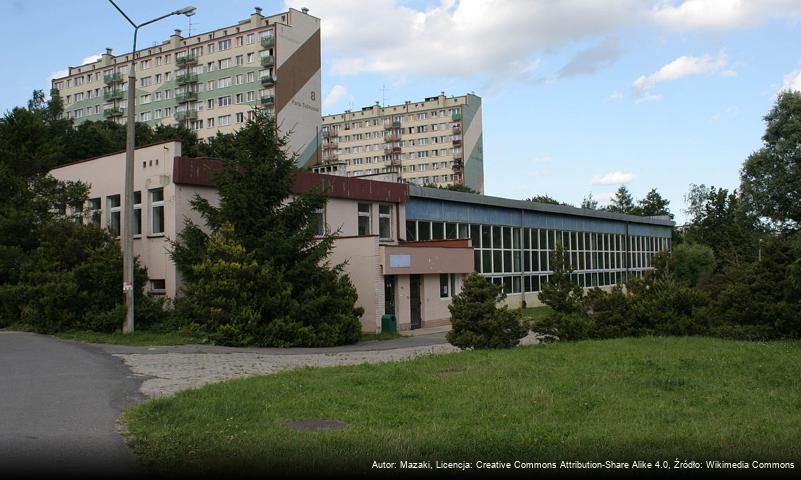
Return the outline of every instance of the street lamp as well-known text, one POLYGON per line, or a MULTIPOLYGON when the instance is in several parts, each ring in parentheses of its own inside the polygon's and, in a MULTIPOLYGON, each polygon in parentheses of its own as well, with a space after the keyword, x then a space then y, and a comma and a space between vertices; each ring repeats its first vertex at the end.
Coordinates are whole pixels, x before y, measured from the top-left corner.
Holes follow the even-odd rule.
POLYGON ((136 59, 135 55, 138 29, 173 15, 182 15, 191 16, 196 13, 196 8, 191 6, 180 9, 138 25, 129 18, 113 0, 108 0, 134 28, 133 45, 131 56, 131 62, 128 72, 127 121, 124 205, 123 250, 123 288, 127 309, 125 322, 123 326, 123 333, 134 333, 134 267, 133 244, 133 173, 135 138, 135 67, 136 59))

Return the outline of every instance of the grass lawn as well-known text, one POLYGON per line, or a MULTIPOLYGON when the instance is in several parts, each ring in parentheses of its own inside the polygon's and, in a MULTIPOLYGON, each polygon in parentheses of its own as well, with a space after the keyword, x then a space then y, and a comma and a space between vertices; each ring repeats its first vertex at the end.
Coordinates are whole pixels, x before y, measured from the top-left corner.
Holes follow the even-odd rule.
MULTIPOLYGON (((176 332, 159 333, 144 331, 136 331, 130 335, 126 335, 119 331, 112 333, 99 332, 79 330, 54 333, 54 336, 64 339, 95 343, 138 346, 152 346, 175 345, 202 343, 202 339, 180 334, 176 332)), ((25 331, 33 331, 31 328, 24 325, 16 325, 9 327, 10 330, 25 331)))
POLYGON ((551 307, 547 306, 541 306, 539 307, 534 307, 522 309, 522 315, 524 319, 535 320, 541 319, 549 314, 553 311, 551 307))
POLYGON ((549 344, 502 351, 475 351, 420 358, 410 362, 302 370, 217 384, 142 404, 126 412, 130 443, 148 468, 161 473, 265 473, 280 471, 369 471, 372 461, 423 460, 599 460, 744 460, 801 460, 801 342, 752 343, 703 338, 643 338, 549 344), (345 429, 309 432, 289 429, 287 421, 318 419, 346 421, 345 429))

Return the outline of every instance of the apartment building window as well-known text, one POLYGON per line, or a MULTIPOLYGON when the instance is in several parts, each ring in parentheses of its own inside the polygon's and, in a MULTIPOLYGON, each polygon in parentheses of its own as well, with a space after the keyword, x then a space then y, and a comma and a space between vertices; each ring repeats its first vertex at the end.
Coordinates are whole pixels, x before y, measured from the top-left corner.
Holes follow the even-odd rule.
POLYGON ((255 72, 248 72, 247 75, 247 82, 250 83, 255 82, 255 72))
POLYGON ((255 60, 255 53, 248 53, 247 56, 247 63, 253 63, 255 60))
POLYGON ((231 39, 227 39, 219 42, 218 43, 219 51, 229 50, 232 46, 232 44, 231 39))
POLYGON ((150 211, 151 215, 151 234, 164 234, 164 197, 163 188, 156 189, 150 190, 150 201, 151 207, 150 211))
POLYGON ((239 124, 243 123, 244 121, 244 114, 243 112, 240 112, 236 113, 236 123, 239 124))
POLYGON ((159 119, 162 118, 163 114, 163 113, 162 109, 156 109, 154 112, 153 118, 155 119, 159 119))
POLYGON ((231 97, 229 96, 225 96, 223 97, 218 97, 218 99, 217 106, 221 107, 228 106, 231 104, 231 97))
POLYGON ((161 101, 163 96, 163 93, 161 92, 155 92, 154 95, 154 101, 161 101))
POLYGON ((133 232, 134 236, 141 236, 142 231, 141 226, 142 228, 141 191, 134 191, 133 222, 133 232))
POLYGON ((88 200, 88 207, 89 223, 98 227, 100 227, 101 223, 101 198, 97 197, 88 200))
POLYGON ((213 118, 208 118, 206 124, 207 128, 214 128, 215 124, 215 119, 213 118))
POLYGON ((235 97, 235 102, 236 104, 240 104, 244 102, 244 94, 242 93, 237 93, 235 97))
POLYGON ((190 49, 190 54, 193 56, 197 57, 202 56, 203 52, 203 48, 201 47, 194 47, 190 49))
POLYGON ((210 54, 214 53, 215 51, 215 45, 212 43, 207 45, 207 53, 210 54))
POLYGON ((140 113, 140 121, 148 121, 152 120, 152 112, 144 112, 140 113))
POLYGON ((379 240, 392 240, 392 205, 379 205, 379 240))
POLYGON ((152 77, 148 76, 149 77, 144 77, 140 79, 140 83, 141 87, 145 87, 153 85, 152 84, 152 77))
POLYGON ((147 104, 151 102, 151 96, 149 95, 143 95, 141 98, 141 104, 147 104))
POLYGON ((237 55, 235 58, 235 63, 237 66, 245 64, 244 63, 244 56, 242 55, 237 55))
POLYGON ((217 88, 224 88, 231 87, 232 85, 232 77, 224 77, 226 78, 222 78, 217 81, 217 88))
POLYGON ((215 101, 214 99, 210 99, 208 100, 207 101, 207 109, 209 110, 214 109, 215 101))
POLYGON ((218 61, 219 68, 220 70, 230 68, 230 58, 226 58, 228 59, 222 59, 218 61))
POLYGON ((164 75, 164 81, 170 81, 171 77, 171 72, 165 72, 164 75))
POLYGON ((170 64, 171 62, 172 55, 170 54, 166 54, 164 57, 164 63, 166 64, 170 64))
POLYGON ((158 66, 162 65, 163 58, 160 56, 155 58, 155 65, 158 66))
POLYGON ((254 43, 254 40, 255 38, 253 33, 249 34, 248 34, 246 38, 246 43, 249 45, 254 43))
POLYGON ((107 228, 112 235, 116 237, 120 236, 120 224, 121 226, 120 217, 121 215, 120 194, 108 196, 106 199, 107 209, 108 214, 107 221, 107 228))
POLYGON ((206 66, 206 71, 209 72, 213 72, 215 69, 215 63, 213 62, 208 62, 206 66))
POLYGON ((229 115, 224 115, 226 116, 222 116, 218 117, 218 122, 219 126, 226 126, 230 124, 230 120, 231 116, 229 115))
POLYGON ((241 47, 242 45, 243 47, 244 40, 243 36, 240 36, 236 38, 237 42, 237 46, 241 47))
POLYGON ((162 74, 156 74, 155 77, 155 83, 157 84, 161 84, 163 80, 162 81, 163 77, 162 74))
POLYGON ((371 229, 371 204, 367 203, 358 203, 358 235, 363 236, 370 235, 371 229))

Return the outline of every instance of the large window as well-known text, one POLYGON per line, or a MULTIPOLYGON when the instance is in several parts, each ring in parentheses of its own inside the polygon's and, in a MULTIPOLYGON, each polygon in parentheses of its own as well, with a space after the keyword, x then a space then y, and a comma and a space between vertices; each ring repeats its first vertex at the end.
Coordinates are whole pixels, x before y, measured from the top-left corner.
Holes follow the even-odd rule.
POLYGON ((379 239, 384 240, 392 240, 392 205, 379 205, 379 239))
POLYGON ((358 203, 358 235, 362 236, 371 235, 371 204, 367 203, 358 203))
POLYGON ((457 274, 451 274, 441 273, 440 276, 440 298, 450 298, 457 294, 457 274))
POLYGON ((106 200, 108 213, 107 222, 107 227, 112 236, 120 237, 121 213, 120 194, 108 196, 106 200))
POLYGON ((150 202, 151 210, 150 208, 151 224, 151 234, 164 234, 164 193, 162 188, 155 189, 150 190, 150 202))
POLYGON ((141 195, 141 191, 134 191, 134 211, 133 234, 137 236, 142 234, 142 214, 141 195))
POLYGON ((325 210, 326 209, 322 208, 315 211, 312 218, 312 223, 314 227, 315 235, 321 237, 325 235, 325 210))
POLYGON ((89 200, 89 222, 94 225, 100 227, 101 223, 101 199, 98 197, 89 200))

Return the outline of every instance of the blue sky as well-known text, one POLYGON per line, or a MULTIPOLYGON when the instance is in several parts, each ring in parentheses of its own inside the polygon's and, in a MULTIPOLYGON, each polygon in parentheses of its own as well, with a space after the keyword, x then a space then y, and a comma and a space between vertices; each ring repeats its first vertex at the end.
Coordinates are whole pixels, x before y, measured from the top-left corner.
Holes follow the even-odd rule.
MULTIPOLYGON (((762 120, 781 88, 801 88, 801 0, 644 0, 562 1, 506 0, 484 1, 310 0, 258 1, 266 14, 303 5, 322 20, 324 113, 335 113, 348 108, 357 109, 380 100, 392 104, 439 94, 460 95, 472 91, 483 98, 485 193, 519 199, 543 193, 577 205, 589 193, 602 202, 624 182, 637 199, 654 187, 669 199, 679 221, 683 221, 684 196, 691 182, 736 188, 741 162, 759 146, 764 126, 762 120)), ((6 75, 0 94, 2 111, 25 103, 34 88, 49 88, 48 76, 111 46, 117 54, 130 50, 131 29, 106 1, 0 0, 0 38, 6 46, 1 56, 5 65, 23 66, 6 75)), ((119 0, 119 4, 138 22, 190 4, 199 8, 192 20, 192 32, 203 32, 248 18, 256 1, 183 0, 119 0)), ((174 28, 189 29, 188 19, 175 17, 145 28, 140 34, 140 46, 165 40, 174 28)))

